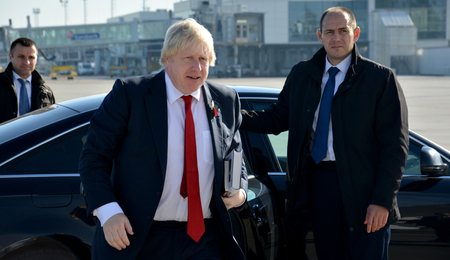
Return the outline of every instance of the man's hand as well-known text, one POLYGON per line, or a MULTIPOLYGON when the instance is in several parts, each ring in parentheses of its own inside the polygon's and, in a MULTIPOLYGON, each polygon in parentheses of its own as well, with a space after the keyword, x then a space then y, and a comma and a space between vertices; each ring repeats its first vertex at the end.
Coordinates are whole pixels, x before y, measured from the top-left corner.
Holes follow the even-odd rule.
POLYGON ((103 226, 103 230, 104 232, 105 238, 109 245, 119 250, 125 249, 126 247, 130 245, 127 234, 132 235, 134 234, 130 223, 127 217, 123 213, 119 213, 114 215, 107 220, 103 226))
POLYGON ((244 189, 243 191, 241 188, 239 191, 234 194, 234 195, 229 197, 223 196, 222 195, 222 199, 228 210, 231 208, 238 206, 244 203, 245 198, 246 198, 244 189))
POLYGON ((372 204, 368 206, 366 216, 364 223, 365 224, 367 225, 367 233, 369 233, 377 231, 382 228, 386 225, 389 214, 389 210, 384 207, 377 205, 372 204))

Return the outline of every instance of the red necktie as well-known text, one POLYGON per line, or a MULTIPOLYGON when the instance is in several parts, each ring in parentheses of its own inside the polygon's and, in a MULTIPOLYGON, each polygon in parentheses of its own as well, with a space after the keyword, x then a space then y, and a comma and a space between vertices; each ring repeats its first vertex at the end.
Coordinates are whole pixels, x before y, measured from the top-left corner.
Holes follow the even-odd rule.
POLYGON ((199 177, 198 172, 196 150, 195 129, 193 117, 191 109, 192 96, 182 96, 185 103, 185 112, 186 116, 185 121, 185 133, 184 156, 184 169, 180 192, 181 196, 185 199, 189 195, 188 206, 188 214, 187 233, 195 242, 199 241, 205 230, 204 222, 199 189, 199 177))

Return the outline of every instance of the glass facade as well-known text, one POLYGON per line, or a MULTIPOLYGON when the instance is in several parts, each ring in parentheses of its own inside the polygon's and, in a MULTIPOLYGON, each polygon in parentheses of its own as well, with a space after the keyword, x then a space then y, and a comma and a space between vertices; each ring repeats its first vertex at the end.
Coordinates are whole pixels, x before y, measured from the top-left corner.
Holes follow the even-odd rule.
POLYGON ((132 42, 132 23, 122 23, 120 24, 109 24, 67 27, 34 28, 30 30, 26 29, 13 29, 9 30, 11 39, 15 39, 21 37, 27 37, 33 39, 40 48, 68 46, 90 45, 97 44, 132 42))
POLYGON ((167 22, 165 21, 160 21, 154 22, 146 21, 148 22, 143 22, 138 24, 138 29, 137 27, 139 40, 162 40, 164 39, 167 28, 167 22))
POLYGON ((356 18, 357 24, 361 29, 360 41, 368 41, 368 11, 367 0, 357 0, 355 1, 311 1, 289 2, 288 6, 289 14, 289 42, 312 42, 310 41, 318 42, 316 32, 320 25, 320 19, 324 11, 329 8, 335 6, 342 6, 352 10, 356 18))
MULTIPOLYGON (((44 52, 48 57, 54 56, 55 58, 48 62, 41 59, 39 70, 46 70, 50 61, 53 65, 75 65, 80 61, 96 63, 96 68, 103 68, 102 73, 107 74, 111 72, 110 67, 123 67, 128 66, 125 70, 122 68, 121 74, 126 75, 140 74, 144 69, 148 72, 155 70, 159 68, 159 58, 163 40, 170 21, 164 20, 157 21, 127 22, 90 25, 59 27, 46 27, 11 29, 8 30, 8 38, 12 40, 21 37, 27 37, 33 39, 36 43, 40 50, 44 52)), ((7 52, 2 52, 0 47, 0 67, 5 67, 9 62, 7 52)), ((96 73, 100 73, 99 69, 96 73)))
POLYGON ((28 37, 34 40, 40 48, 46 48, 94 45, 103 44, 137 42, 140 40, 163 40, 167 29, 167 21, 147 21, 140 23, 121 23, 107 24, 66 27, 58 27, 23 29, 13 29, 9 30, 11 40, 21 37, 28 37), (134 36, 137 31, 137 38, 134 36))
POLYGON ((394 1, 390 0, 376 0, 376 9, 397 9, 406 10, 409 14, 418 30, 418 39, 445 39, 446 27, 446 12, 447 0, 398 0, 394 1))

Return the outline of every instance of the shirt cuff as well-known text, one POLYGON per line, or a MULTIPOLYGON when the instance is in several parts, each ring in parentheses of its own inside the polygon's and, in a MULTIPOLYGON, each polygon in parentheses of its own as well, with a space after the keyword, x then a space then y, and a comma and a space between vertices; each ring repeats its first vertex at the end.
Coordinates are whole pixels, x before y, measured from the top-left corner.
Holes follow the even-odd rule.
POLYGON ((242 203, 235 207, 239 207, 243 205, 247 200, 247 192, 243 189, 239 189, 239 192, 242 192, 244 195, 244 199, 242 203))
POLYGON ((117 202, 110 202, 112 203, 108 203, 98 208, 93 211, 93 215, 97 217, 100 221, 101 222, 101 226, 103 226, 106 221, 111 217, 116 214, 121 213, 123 213, 123 211, 117 202))

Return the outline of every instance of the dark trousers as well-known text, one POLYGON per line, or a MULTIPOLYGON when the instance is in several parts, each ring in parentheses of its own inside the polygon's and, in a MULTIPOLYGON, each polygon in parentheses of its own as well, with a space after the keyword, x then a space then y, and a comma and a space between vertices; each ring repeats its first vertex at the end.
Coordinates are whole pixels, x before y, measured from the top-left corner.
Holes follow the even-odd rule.
POLYGON ((136 260, 146 260, 150 259, 155 260, 183 260, 187 259, 192 260, 218 260, 222 259, 221 254, 223 242, 218 228, 214 220, 209 219, 205 221, 205 232, 201 238, 197 243, 187 235, 187 222, 163 221, 154 221, 148 234, 144 244, 136 260))
MULTIPOLYGON (((359 232, 350 232, 347 226, 337 171, 332 167, 319 167, 312 161, 308 163, 308 194, 311 218, 315 244, 318 259, 325 259, 360 260, 358 259, 371 260, 384 260, 388 259, 388 248, 390 237, 390 226, 388 225, 378 231, 373 233, 359 232)), ((365 220, 361 218, 361 223, 365 220)))
POLYGON ((291 260, 308 260, 308 256, 306 254, 306 238, 311 225, 310 222, 309 211, 305 208, 297 207, 296 210, 284 219, 284 224, 286 240, 286 259, 291 260))

